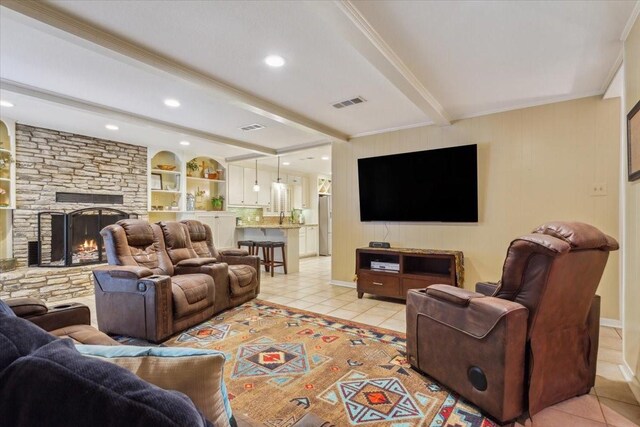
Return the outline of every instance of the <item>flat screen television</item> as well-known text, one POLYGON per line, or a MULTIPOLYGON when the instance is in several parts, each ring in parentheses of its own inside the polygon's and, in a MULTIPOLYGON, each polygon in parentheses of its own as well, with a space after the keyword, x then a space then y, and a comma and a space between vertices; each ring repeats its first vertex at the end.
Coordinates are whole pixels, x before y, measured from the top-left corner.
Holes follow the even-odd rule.
POLYGON ((361 221, 434 222, 478 222, 477 148, 476 144, 462 146, 358 159, 360 214, 361 221))

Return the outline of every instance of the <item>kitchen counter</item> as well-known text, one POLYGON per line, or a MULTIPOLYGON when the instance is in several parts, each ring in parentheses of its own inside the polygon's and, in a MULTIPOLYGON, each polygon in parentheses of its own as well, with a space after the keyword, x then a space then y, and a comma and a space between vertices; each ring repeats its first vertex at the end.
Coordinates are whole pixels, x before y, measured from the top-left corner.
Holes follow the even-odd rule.
POLYGON ((242 225, 237 225, 235 229, 298 229, 305 225, 303 224, 281 224, 283 225, 277 224, 244 224, 242 225))

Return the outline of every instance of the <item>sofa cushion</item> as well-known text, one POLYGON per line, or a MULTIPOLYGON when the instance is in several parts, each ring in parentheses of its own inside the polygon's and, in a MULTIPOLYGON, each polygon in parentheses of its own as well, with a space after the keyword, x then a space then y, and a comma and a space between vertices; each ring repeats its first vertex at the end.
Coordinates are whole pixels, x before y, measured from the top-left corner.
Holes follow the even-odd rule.
POLYGON ((229 265, 229 276, 231 292, 234 297, 244 295, 255 290, 258 284, 257 273, 256 269, 247 265, 229 265))
POLYGON ((76 345, 80 353, 114 363, 127 369, 146 381, 165 389, 175 390, 186 394, 213 424, 217 427, 229 426, 232 415, 226 387, 223 378, 223 370, 225 359, 223 353, 212 350, 185 348, 155 347, 120 346, 116 347, 89 345, 76 345))
POLYGON ((214 283, 212 277, 206 274, 197 274, 189 274, 177 275, 172 277, 172 290, 174 309, 174 318, 180 318, 195 313, 213 305, 214 301, 214 283))
POLYGON ((26 320, 0 315, 0 397, 0 425, 43 426, 80 425, 103 426, 114 426, 128 425, 199 426, 210 425, 189 399, 181 393, 163 390, 142 380, 127 370, 112 364, 82 356, 74 347, 71 341, 57 339, 26 320))

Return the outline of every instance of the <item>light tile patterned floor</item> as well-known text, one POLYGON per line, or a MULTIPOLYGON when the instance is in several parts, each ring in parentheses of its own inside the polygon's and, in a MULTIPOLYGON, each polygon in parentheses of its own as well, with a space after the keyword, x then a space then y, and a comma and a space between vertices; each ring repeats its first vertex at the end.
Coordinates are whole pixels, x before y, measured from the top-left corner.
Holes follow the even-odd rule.
MULTIPOLYGON (((288 306, 331 316, 404 332, 406 327, 405 304, 394 300, 367 295, 358 300, 355 289, 330 285, 331 257, 315 257, 302 259, 300 263, 300 272, 284 275, 277 268, 275 278, 262 272, 260 299, 288 306)), ((617 427, 640 426, 640 408, 621 372, 619 366, 622 361, 622 345, 621 332, 615 329, 602 327, 600 331, 600 341, 598 357, 598 374, 595 387, 590 394, 566 401, 544 410, 525 422, 524 426, 541 427, 617 427)), ((91 296, 71 300, 87 304, 95 317, 95 299, 91 296)), ((92 316, 92 324, 97 325, 96 318, 92 316)))

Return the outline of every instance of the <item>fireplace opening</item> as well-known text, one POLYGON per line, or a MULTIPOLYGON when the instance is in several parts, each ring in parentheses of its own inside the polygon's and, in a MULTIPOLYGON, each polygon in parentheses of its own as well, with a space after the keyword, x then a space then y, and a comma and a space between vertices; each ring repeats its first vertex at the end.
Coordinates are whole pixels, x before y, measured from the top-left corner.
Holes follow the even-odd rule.
POLYGON ((120 210, 109 208, 86 208, 67 213, 51 211, 38 213, 38 237, 39 251, 38 266, 59 267, 100 263, 107 261, 105 255, 99 230, 122 219, 138 216, 120 210))

